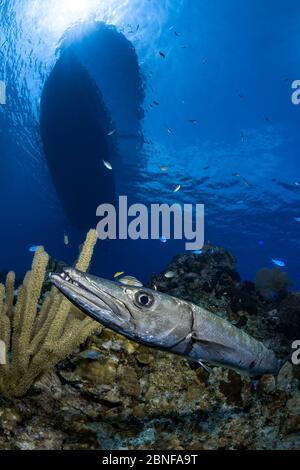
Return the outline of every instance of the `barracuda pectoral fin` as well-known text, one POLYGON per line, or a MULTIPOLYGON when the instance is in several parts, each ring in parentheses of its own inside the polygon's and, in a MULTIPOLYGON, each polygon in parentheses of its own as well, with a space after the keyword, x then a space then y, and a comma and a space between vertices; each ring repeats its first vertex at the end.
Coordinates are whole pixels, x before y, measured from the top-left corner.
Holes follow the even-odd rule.
POLYGON ((193 370, 198 370, 196 369, 202 368, 208 372, 209 374, 213 372, 213 371, 204 361, 200 360, 193 360, 189 359, 188 362, 190 366, 193 370))
POLYGON ((212 369, 208 365, 216 365, 220 363, 225 353, 232 352, 233 349, 221 343, 216 342, 201 338, 197 333, 193 332, 191 336, 191 340, 195 346, 200 348, 200 354, 203 353, 205 359, 200 358, 193 362, 193 366, 201 367, 209 373, 212 373, 212 369), (211 359, 211 363, 209 360, 206 359, 211 359))
POLYGON ((206 351, 206 353, 214 355, 221 355, 225 353, 223 352, 233 352, 233 349, 228 346, 221 343, 216 342, 202 338, 197 333, 193 332, 192 337, 192 341, 200 346, 206 351))
POLYGON ((200 360, 198 362, 200 366, 210 374, 213 372, 211 368, 204 362, 200 360))

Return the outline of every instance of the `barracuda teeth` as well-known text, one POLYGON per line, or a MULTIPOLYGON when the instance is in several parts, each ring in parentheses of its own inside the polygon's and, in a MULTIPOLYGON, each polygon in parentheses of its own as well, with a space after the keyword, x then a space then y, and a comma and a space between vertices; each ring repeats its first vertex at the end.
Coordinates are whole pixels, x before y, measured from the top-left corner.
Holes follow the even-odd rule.
POLYGON ((68 282, 73 285, 77 287, 80 287, 79 283, 71 279, 67 273, 63 272, 62 274, 61 272, 61 278, 67 282, 68 282))

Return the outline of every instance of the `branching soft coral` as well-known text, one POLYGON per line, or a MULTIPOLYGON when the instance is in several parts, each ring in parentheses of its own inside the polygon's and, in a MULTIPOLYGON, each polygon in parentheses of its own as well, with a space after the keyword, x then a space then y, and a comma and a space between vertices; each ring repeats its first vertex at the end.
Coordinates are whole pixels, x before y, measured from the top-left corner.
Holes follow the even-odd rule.
MULTIPOLYGON (((34 257, 31 271, 26 274, 23 283, 18 292, 17 302, 14 302, 14 291, 15 277, 14 273, 9 273, 7 277, 6 286, 0 284, 0 341, 6 345, 7 360, 5 365, 0 365, 0 392, 8 397, 22 397, 38 379, 51 370, 54 366, 68 355, 91 335, 99 329, 99 324, 89 318, 80 316, 71 303, 67 300, 53 287, 39 307, 39 303, 49 258, 43 248, 39 248, 34 257)), ((84 272, 88 269, 97 239, 96 231, 91 230, 88 234, 77 264, 76 268, 84 272)))

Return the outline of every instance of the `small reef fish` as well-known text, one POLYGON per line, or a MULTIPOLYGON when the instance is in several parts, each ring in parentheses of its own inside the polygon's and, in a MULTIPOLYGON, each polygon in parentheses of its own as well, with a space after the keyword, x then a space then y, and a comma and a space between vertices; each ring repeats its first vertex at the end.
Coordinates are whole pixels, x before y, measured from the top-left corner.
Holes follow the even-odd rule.
POLYGON ((97 360, 101 358, 102 356, 101 352, 93 349, 89 350, 87 350, 80 353, 79 356, 80 358, 84 359, 93 360, 97 360))
POLYGON ((272 374, 277 375, 282 365, 271 350, 267 349, 263 344, 250 336, 226 320, 202 308, 184 300, 167 295, 160 292, 142 287, 129 286, 95 277, 70 268, 65 270, 61 273, 53 273, 50 277, 51 281, 65 296, 70 301, 87 315, 104 326, 124 336, 129 339, 146 346, 183 356, 192 361, 207 368, 208 365, 223 366, 254 377, 266 374, 272 374))
POLYGON ((125 276, 118 279, 118 280, 121 284, 134 287, 143 287, 143 285, 139 280, 132 276, 125 276))
POLYGON ((176 193, 181 189, 181 185, 177 185, 174 189, 173 192, 176 193))
POLYGON ((116 133, 116 129, 111 130, 110 132, 108 132, 107 136, 112 136, 116 133))
POLYGON ((39 247, 40 249, 40 246, 34 246, 30 247, 28 251, 34 253, 38 250, 39 247))
POLYGON ((277 266, 281 267, 285 267, 286 265, 287 264, 283 261, 278 259, 271 259, 272 263, 277 266))
POLYGON ((160 51, 159 54, 164 60, 166 58, 166 54, 164 52, 160 51))
POLYGON ((162 172, 167 172, 168 171, 168 167, 166 166, 161 166, 159 167, 162 172))
POLYGON ((171 128, 167 126, 165 126, 168 134, 171 135, 173 135, 173 132, 171 128))
POLYGON ((195 119, 189 119, 188 122, 192 124, 197 124, 197 120, 195 119))
POLYGON ((68 246, 70 242, 69 243, 69 239, 68 235, 65 234, 64 237, 64 243, 67 247, 68 246))
POLYGON ((167 243, 167 238, 163 236, 161 236, 160 239, 161 243, 167 243))
POLYGON ((171 279, 175 277, 175 272, 173 271, 169 271, 165 273, 164 276, 166 279, 171 279))
POLYGON ((195 250, 191 252, 196 255, 201 255, 203 252, 203 250, 195 250))
POLYGON ((111 171, 113 168, 112 169, 112 165, 111 163, 104 160, 103 159, 103 163, 106 168, 111 171))
POLYGON ((123 274, 124 276, 124 272, 123 271, 121 272, 116 272, 113 277, 114 277, 114 279, 121 277, 123 274))

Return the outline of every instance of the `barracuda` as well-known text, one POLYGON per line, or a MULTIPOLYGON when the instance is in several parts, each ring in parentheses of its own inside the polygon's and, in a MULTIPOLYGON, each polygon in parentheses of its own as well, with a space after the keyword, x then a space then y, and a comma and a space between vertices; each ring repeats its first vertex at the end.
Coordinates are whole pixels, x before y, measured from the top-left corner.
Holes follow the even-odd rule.
POLYGON ((183 356, 204 366, 209 365, 224 366, 252 376, 259 376, 265 374, 278 374, 280 364, 273 352, 267 349, 264 345, 248 335, 227 321, 192 303, 155 291, 145 288, 129 286, 88 275, 73 269, 67 269, 60 274, 52 274, 51 279, 54 285, 74 304, 86 314, 101 324, 130 339, 147 346, 183 356))

